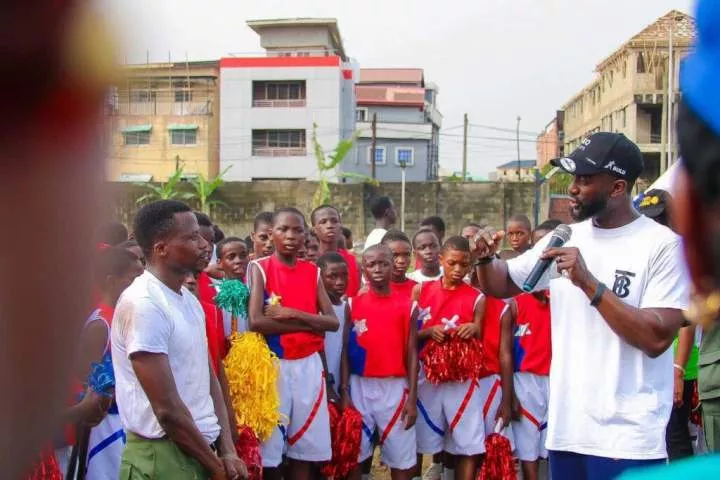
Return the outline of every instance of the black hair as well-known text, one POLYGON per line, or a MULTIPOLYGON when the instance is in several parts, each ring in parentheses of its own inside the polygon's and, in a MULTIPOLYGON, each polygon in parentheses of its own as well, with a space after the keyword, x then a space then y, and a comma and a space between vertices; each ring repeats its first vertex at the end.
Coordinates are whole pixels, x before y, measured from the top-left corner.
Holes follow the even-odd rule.
POLYGON ((508 223, 513 222, 517 223, 521 223, 526 229, 529 232, 533 231, 532 230, 532 226, 530 221, 526 214, 517 214, 513 215, 509 218, 508 223))
POLYGON ((392 208, 393 203, 391 198, 387 196, 379 196, 372 199, 370 203, 370 210, 372 214, 375 219, 379 219, 383 218, 385 214, 388 209, 392 208))
POLYGON ((411 244, 414 249, 417 237, 422 234, 427 233, 434 235, 439 244, 440 240, 435 231, 434 231, 430 228, 426 226, 427 227, 420 228, 414 235, 412 239, 412 243, 411 244))
POLYGON ((459 251, 465 253, 470 253, 470 246, 469 241, 465 238, 461 236, 450 236, 444 243, 441 248, 441 253, 450 250, 454 250, 459 251))
POLYGON ((223 240, 225 236, 224 232, 215 224, 213 224, 214 235, 214 239, 213 239, 216 244, 223 240))
POLYGON ((174 200, 159 200, 148 204, 142 207, 138 212, 134 220, 133 231, 137 242, 149 260, 151 257, 154 243, 159 239, 164 237, 170 233, 174 226, 174 217, 176 213, 192 212, 192 209, 184 203, 174 200))
POLYGON ((275 226, 274 225, 279 215, 284 213, 288 213, 297 215, 301 220, 301 222, 305 227, 306 223, 305 218, 303 214, 297 209, 293 207, 281 207, 276 210, 272 215, 271 225, 275 226))
POLYGON ((117 245, 128 240, 128 228, 122 223, 114 220, 106 222, 100 226, 97 233, 98 237, 98 242, 113 246, 117 245))
POLYGON ((247 242, 241 238, 232 236, 226 237, 222 240, 216 245, 216 254, 218 259, 222 258, 222 254, 223 248, 227 245, 234 243, 241 243, 249 250, 247 242))
POLYGON ((445 234, 446 228, 445 223, 441 217, 437 216, 431 216, 426 218, 420 223, 420 227, 433 227, 436 231, 442 233, 440 234, 445 234))
POLYGON ((250 248, 252 251, 253 245, 252 237, 249 235, 244 238, 244 240, 245 242, 249 249, 250 248))
POLYGON ((199 226, 204 227, 208 227, 212 228, 213 224, 209 216, 201 212, 196 211, 192 213, 194 213, 198 222, 199 226))
POLYGON ((548 219, 541 223, 536 227, 534 231, 546 231, 550 232, 555 230, 558 226, 562 224, 561 220, 552 219, 548 219))
POLYGON ((272 225, 273 221, 273 216, 274 216, 273 212, 264 211, 260 213, 255 216, 253 224, 253 231, 256 232, 260 223, 264 223, 268 225, 272 225))
POLYGON ((95 257, 94 268, 93 274, 96 286, 101 286, 108 276, 120 276, 125 275, 134 264, 139 261, 136 255, 125 248, 117 246, 111 246, 98 251, 95 257))
POLYGON ((308 237, 312 237, 319 241, 319 238, 317 234, 314 230, 310 229, 307 230, 307 235, 308 237))
POLYGON ((399 241, 403 241, 411 244, 409 237, 403 232, 399 230, 390 230, 386 232, 382 239, 380 243, 387 245, 391 242, 399 241))
POLYGON ((324 254, 318 258, 316 264, 322 272, 328 265, 333 264, 337 264, 341 263, 347 265, 347 263, 343 257, 339 253, 335 252, 329 252, 324 254))
POLYGON ((345 238, 346 240, 350 238, 352 235, 352 231, 348 228, 344 226, 341 227, 342 234, 345 238))
POLYGON ((314 226, 315 224, 315 218, 317 213, 322 210, 326 209, 330 209, 334 210, 337 214, 339 219, 341 217, 340 213, 337 207, 328 204, 324 204, 319 206, 312 210, 310 217, 312 225, 314 226))
POLYGON ((484 229, 485 227, 486 226, 477 223, 471 222, 464 225, 463 229, 468 227, 472 227, 480 229, 484 229))
POLYGON ((680 153, 683 160, 682 164, 688 173, 695 190, 702 201, 713 206, 720 198, 720 132, 716 132, 703 120, 699 117, 685 101, 681 100, 680 104, 677 128, 680 153))

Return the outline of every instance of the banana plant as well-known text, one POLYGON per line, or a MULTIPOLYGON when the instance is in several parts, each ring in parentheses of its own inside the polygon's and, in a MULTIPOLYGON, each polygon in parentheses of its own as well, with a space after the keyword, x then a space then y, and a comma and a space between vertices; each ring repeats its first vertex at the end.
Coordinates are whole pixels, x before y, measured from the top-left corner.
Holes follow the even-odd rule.
POLYGON ((215 177, 207 180, 202 174, 198 174, 195 178, 191 179, 190 183, 193 187, 195 191, 193 195, 199 202, 200 211, 209 215, 211 206, 221 205, 226 206, 228 205, 220 200, 210 198, 218 188, 224 184, 224 176, 232 166, 229 166, 221 172, 215 177))
POLYGON ((182 179, 183 175, 183 167, 179 167, 168 179, 167 182, 162 182, 158 184, 154 184, 149 182, 138 182, 134 184, 147 189, 150 191, 136 199, 136 204, 140 205, 157 200, 179 199, 186 200, 190 200, 196 198, 196 194, 189 192, 183 192, 178 190, 178 186, 182 179))

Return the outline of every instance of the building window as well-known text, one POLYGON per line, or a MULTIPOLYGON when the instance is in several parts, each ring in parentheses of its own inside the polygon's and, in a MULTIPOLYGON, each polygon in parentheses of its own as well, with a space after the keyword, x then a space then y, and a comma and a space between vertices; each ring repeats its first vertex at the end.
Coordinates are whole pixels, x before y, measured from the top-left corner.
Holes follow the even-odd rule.
POLYGON ((130 90, 130 102, 135 103, 154 102, 156 99, 156 92, 152 90, 130 90))
POLYGON ((356 111, 356 121, 359 122, 364 122, 368 121, 368 109, 366 108, 357 108, 356 111))
POLYGON ((275 82, 263 81, 253 81, 253 107, 273 107, 277 108, 304 107, 306 104, 306 81, 279 81, 275 82))
POLYGON ((179 103, 182 102, 188 102, 192 101, 192 92, 188 90, 176 90, 174 93, 174 98, 175 102, 179 103))
POLYGON ((306 130, 252 130, 252 156, 306 156, 306 130))
POLYGON ((124 145, 129 146, 148 145, 150 142, 150 131, 146 132, 129 132, 123 133, 123 139, 124 145))
POLYGON ((637 63, 636 70, 637 68, 637 73, 645 73, 646 71, 646 67, 643 54, 642 52, 638 52, 637 57, 637 63))
MULTIPOLYGON (((382 165, 386 164, 386 147, 375 147, 375 165, 382 165)), ((370 159, 372 158, 372 148, 368 147, 367 163, 369 164, 371 163, 370 159)))
POLYGON ((197 130, 171 130, 170 134, 171 145, 197 145, 197 130))
POLYGON ((414 165, 414 149, 411 147, 397 147, 395 151, 395 164, 399 166, 409 166, 414 165))

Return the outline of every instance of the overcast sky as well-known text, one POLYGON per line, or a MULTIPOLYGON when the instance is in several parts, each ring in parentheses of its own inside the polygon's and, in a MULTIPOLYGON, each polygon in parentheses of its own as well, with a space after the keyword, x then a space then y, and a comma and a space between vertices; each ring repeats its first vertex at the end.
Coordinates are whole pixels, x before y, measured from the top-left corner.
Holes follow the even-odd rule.
POLYGON ((515 128, 517 115, 521 116, 521 155, 523 159, 535 159, 534 132, 539 132, 553 117, 555 110, 593 79, 594 66, 624 42, 671 9, 691 12, 693 0, 368 0, 353 2, 338 0, 99 0, 102 10, 121 35, 125 54, 129 62, 144 61, 148 50, 152 61, 167 61, 169 50, 174 60, 216 59, 231 52, 262 52, 258 36, 244 24, 247 19, 302 17, 337 17, 347 54, 357 60, 361 67, 418 67, 424 69, 426 81, 432 81, 440 87, 439 107, 444 116, 440 159, 442 167, 459 170, 461 165, 463 112, 467 112, 472 126, 470 132, 469 171, 483 176, 496 165, 517 158, 514 133, 480 127, 487 126, 511 130, 515 128))

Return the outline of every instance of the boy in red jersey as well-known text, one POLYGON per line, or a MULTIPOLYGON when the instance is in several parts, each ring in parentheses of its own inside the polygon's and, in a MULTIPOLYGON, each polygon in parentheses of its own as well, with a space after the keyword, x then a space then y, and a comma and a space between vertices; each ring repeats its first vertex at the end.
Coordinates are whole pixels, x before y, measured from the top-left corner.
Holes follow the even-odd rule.
POLYGON ((254 218, 253 230, 250 236, 252 241, 252 250, 250 253, 250 258, 256 260, 264 257, 269 256, 273 253, 274 246, 272 236, 272 222, 273 212, 262 212, 254 218))
MULTIPOLYGON (((545 442, 547 423, 549 374, 551 358, 551 324, 548 291, 541 291, 529 294, 525 293, 515 297, 506 313, 513 326, 514 334, 514 360, 515 372, 513 380, 513 387, 518 410, 513 422, 513 432, 516 439, 517 455, 521 462, 524 479, 535 480, 539 479, 539 459, 548 457, 545 442)), ((542 237, 552 231, 544 229, 540 226, 533 233, 533 243, 537 243, 542 237)))
MULTIPOLYGON (((417 415, 416 398, 418 365, 417 360, 417 312, 412 299, 391 290, 392 254, 386 245, 373 245, 364 251, 362 260, 363 270, 369 285, 369 290, 349 300, 351 322, 347 323, 344 334, 344 351, 342 362, 341 403, 343 407, 352 403, 363 416, 362 444, 359 459, 360 464, 371 456, 374 444, 373 433, 377 427, 383 462, 390 467, 393 479, 411 479, 416 462, 416 438, 414 426, 417 415)), ((354 473, 356 479, 360 474, 360 465, 354 473)))
POLYGON ((439 279, 442 273, 439 261, 440 241, 436 233, 428 228, 421 229, 414 235, 412 244, 416 258, 419 262, 419 267, 407 276, 418 283, 439 279))
POLYGON ((357 260, 352 253, 347 250, 338 248, 338 239, 341 235, 341 219, 340 214, 336 207, 329 205, 321 205, 312 211, 311 216, 311 222, 320 244, 319 255, 323 255, 331 252, 336 252, 343 256, 348 266, 349 278, 348 276, 347 296, 352 297, 356 295, 360 289, 360 271, 357 260))
MULTIPOLYGON (((484 453, 485 426, 474 419, 482 417, 483 406, 478 388, 478 378, 473 378, 465 381, 449 382, 434 385, 429 382, 421 371, 418 389, 418 405, 422 415, 418 427, 418 452, 422 454, 436 454, 443 451, 455 456, 455 479, 472 480, 477 467, 478 455, 484 453)), ((470 246, 467 239, 454 235, 446 241, 439 255, 443 273, 440 279, 423 283, 415 288, 414 297, 418 299, 421 326, 418 335, 419 342, 432 341, 442 343, 453 330, 461 339, 480 338, 482 334, 482 321, 484 313, 484 295, 463 280, 471 268, 470 246)))
MULTIPOLYGON (((218 259, 218 263, 224 275, 224 279, 229 280, 239 280, 245 283, 246 281, 249 258, 248 247, 244 240, 237 237, 226 237, 217 244, 216 251, 218 259)), ((222 310, 222 330, 225 337, 229 337, 232 333, 232 316, 230 312, 222 310)), ((244 317, 237 319, 237 331, 241 333, 248 330, 248 319, 244 317)))
POLYGON ((409 297, 412 296, 413 289, 418 283, 406 276, 410 263, 412 248, 409 238, 402 232, 398 230, 389 230, 382 239, 381 243, 389 247, 393 256, 393 266, 390 286, 392 291, 400 293, 409 297))
POLYGON ((263 465, 266 469, 266 478, 281 478, 280 466, 284 451, 289 461, 290 479, 309 479, 311 474, 311 463, 331 460, 331 451, 329 417, 325 387, 325 374, 320 354, 323 350, 325 332, 338 330, 339 324, 315 264, 296 258, 296 253, 305 238, 305 217, 295 208, 281 208, 273 215, 272 232, 275 251, 273 255, 252 262, 249 269, 250 289, 250 329, 265 336, 268 346, 280 359, 279 391, 280 397, 280 412, 287 423, 278 427, 262 447, 263 465))

